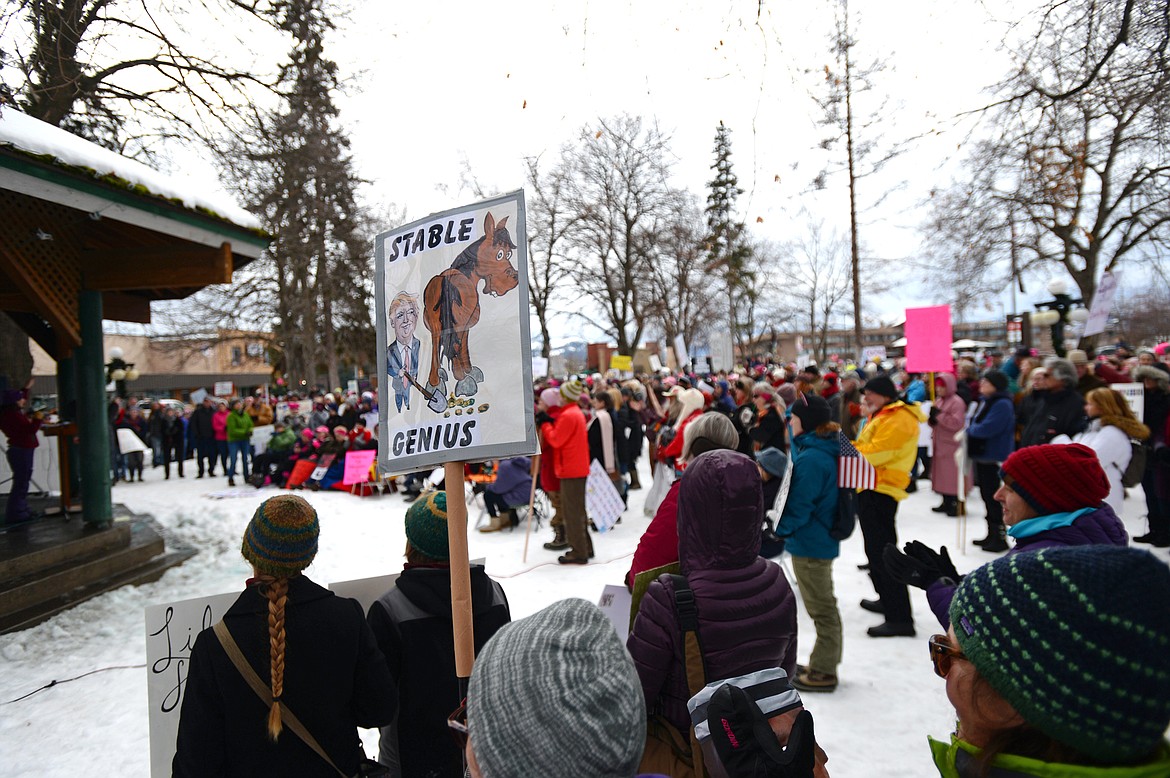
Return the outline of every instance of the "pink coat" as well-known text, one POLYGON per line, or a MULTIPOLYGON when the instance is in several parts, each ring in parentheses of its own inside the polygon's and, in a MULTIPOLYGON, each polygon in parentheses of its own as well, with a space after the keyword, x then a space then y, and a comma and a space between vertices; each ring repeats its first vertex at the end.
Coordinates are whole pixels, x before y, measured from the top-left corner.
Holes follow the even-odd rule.
MULTIPOLYGON (((954 440, 956 433, 966 427, 966 403, 955 393, 956 381, 955 375, 944 373, 938 376, 937 380, 948 387, 947 397, 935 399, 934 407, 939 410, 936 416, 937 422, 933 427, 933 457, 931 467, 932 490, 941 495, 954 496, 958 494, 958 472, 955 460, 955 455, 961 445, 954 440)), ((970 491, 972 484, 970 467, 968 467, 966 481, 966 492, 970 491)))

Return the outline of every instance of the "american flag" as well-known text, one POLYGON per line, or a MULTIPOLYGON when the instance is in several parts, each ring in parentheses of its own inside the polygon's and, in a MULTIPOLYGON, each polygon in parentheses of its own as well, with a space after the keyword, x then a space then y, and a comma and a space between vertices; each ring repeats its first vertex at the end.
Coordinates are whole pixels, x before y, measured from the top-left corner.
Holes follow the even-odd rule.
POLYGON ((839 453, 838 488, 873 489, 876 485, 876 471, 866 459, 852 444, 844 433, 839 433, 839 453))

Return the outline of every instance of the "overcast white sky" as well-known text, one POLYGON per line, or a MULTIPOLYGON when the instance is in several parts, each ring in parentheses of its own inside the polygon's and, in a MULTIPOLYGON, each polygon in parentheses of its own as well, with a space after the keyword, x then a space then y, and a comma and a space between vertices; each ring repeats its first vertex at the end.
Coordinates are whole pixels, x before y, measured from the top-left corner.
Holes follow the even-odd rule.
MULTIPOLYGON (((673 137, 676 182, 703 198, 709 178, 715 127, 720 120, 733 130, 733 162, 742 187, 741 216, 759 236, 779 241, 794 238, 806 225, 803 208, 845 228, 849 214, 845 176, 830 176, 826 190, 813 192, 810 181, 833 159, 817 147, 826 130, 817 125, 824 66, 834 64, 828 43, 837 2, 753 2, 551 0, 542 4, 453 0, 441 4, 357 2, 328 44, 327 55, 338 61, 347 92, 338 98, 342 127, 350 135, 357 172, 370 183, 362 193, 376 209, 417 218, 473 200, 473 192, 460 182, 468 170, 489 194, 523 187, 523 158, 543 154, 550 158, 583 127, 625 111, 654 120, 673 137)), ((1009 0, 941 4, 930 0, 851 0, 857 62, 884 61, 889 69, 876 78, 876 91, 858 100, 863 117, 885 100, 876 131, 890 143, 917 136, 906 153, 860 187, 865 253, 890 260, 899 288, 866 306, 886 320, 897 318, 904 307, 936 303, 900 260, 919 251, 922 204, 933 187, 947 184, 976 118, 956 118, 987 103, 985 88, 1003 75, 1009 60, 996 49, 1020 14, 1009 0)), ((1011 306, 1007 292, 973 317, 997 317, 1011 306)))
MULTIPOLYGON (((822 90, 822 68, 833 63, 828 46, 835 2, 552 2, 543 5, 489 4, 460 0, 439 6, 367 3, 354 10, 330 53, 354 79, 340 103, 360 173, 372 182, 366 193, 370 201, 404 207, 411 219, 451 206, 472 195, 459 181, 467 168, 490 193, 523 187, 522 158, 543 153, 551 157, 586 124, 623 112, 655 118, 673 138, 677 181, 703 198, 710 175, 714 130, 720 119, 732 129, 735 168, 746 194, 741 198, 742 216, 762 237, 785 241, 803 228, 802 207, 847 225, 848 204, 845 176, 832 177, 825 192, 813 192, 809 184, 830 158, 816 148, 823 134, 813 96, 822 90)), ((987 103, 983 89, 1001 75, 1008 61, 994 50, 1007 28, 984 3, 886 2, 852 0, 857 58, 862 64, 876 58, 889 64, 873 95, 861 98, 862 113, 887 99, 878 129, 889 141, 924 135, 879 176, 863 183, 861 206, 890 194, 879 209, 866 213, 863 240, 870 255, 895 259, 914 255, 919 245, 920 204, 933 186, 946 183, 946 170, 971 124, 953 117, 987 103)), ((889 319, 906 306, 933 303, 923 292, 904 296, 904 289, 873 306, 889 319)), ((1001 314, 993 300, 986 316, 1001 314)))

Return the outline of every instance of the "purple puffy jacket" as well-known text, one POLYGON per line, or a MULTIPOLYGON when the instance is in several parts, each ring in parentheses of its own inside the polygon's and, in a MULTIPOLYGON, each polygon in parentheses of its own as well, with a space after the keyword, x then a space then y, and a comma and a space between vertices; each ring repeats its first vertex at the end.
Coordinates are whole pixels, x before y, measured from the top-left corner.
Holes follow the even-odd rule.
MULTIPOLYGON (((694 593, 699 619, 699 634, 708 682, 780 666, 791 676, 795 670, 797 623, 795 595, 778 565, 759 557, 762 504, 761 480, 753 460, 734 451, 721 450, 704 453, 689 465, 679 487, 678 531, 680 567, 694 593)), ((685 703, 690 696, 683 666, 683 644, 674 608, 672 579, 665 575, 652 583, 642 601, 627 644, 641 681, 648 713, 660 712, 684 733, 691 726, 685 703)))
MULTIPOLYGON (((1090 545, 1106 545, 1126 547, 1129 539, 1123 523, 1108 504, 1102 503, 1098 509, 1079 517, 1070 525, 1049 529, 1030 536, 1015 539, 1015 545, 1007 552, 1007 556, 1025 552, 1037 551, 1045 548, 1090 545)), ((949 608, 957 588, 956 584, 943 583, 941 579, 932 583, 927 589, 928 604, 944 628, 950 626, 949 608)))

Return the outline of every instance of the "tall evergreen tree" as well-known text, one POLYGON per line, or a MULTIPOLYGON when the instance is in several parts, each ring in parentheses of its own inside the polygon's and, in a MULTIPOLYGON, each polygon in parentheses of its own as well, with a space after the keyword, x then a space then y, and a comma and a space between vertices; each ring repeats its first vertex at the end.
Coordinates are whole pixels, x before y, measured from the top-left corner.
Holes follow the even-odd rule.
POLYGON ((370 307, 372 274, 368 254, 368 220, 356 203, 354 174, 346 136, 337 126, 338 110, 332 98, 337 88, 337 65, 324 56, 324 36, 332 27, 324 0, 288 0, 280 27, 291 35, 295 43, 283 73, 284 104, 277 114, 259 120, 255 142, 236 145, 230 164, 251 205, 275 239, 249 283, 240 285, 234 296, 244 304, 261 306, 255 318, 271 319, 277 348, 283 353, 283 367, 292 382, 314 382, 319 370, 324 368, 330 388, 340 385, 342 365, 373 367, 374 341, 370 307))
POLYGON ((721 121, 716 129, 715 146, 714 179, 708 183, 709 191, 705 210, 708 230, 706 241, 707 259, 707 271, 721 274, 726 295, 729 332, 733 342, 745 344, 752 336, 752 322, 746 321, 748 312, 754 310, 757 299, 755 275, 750 266, 752 251, 745 239, 745 225, 736 219, 735 208, 738 196, 743 193, 732 168, 730 131, 721 121))

